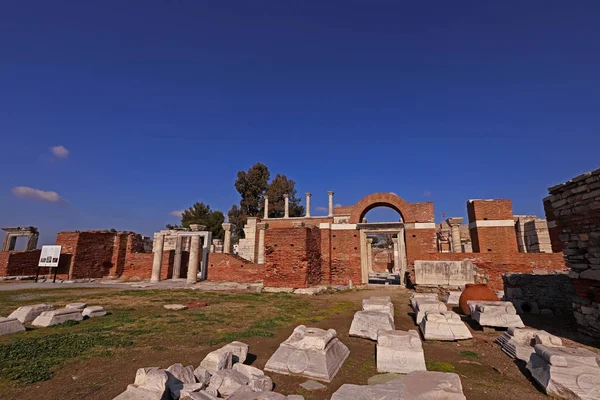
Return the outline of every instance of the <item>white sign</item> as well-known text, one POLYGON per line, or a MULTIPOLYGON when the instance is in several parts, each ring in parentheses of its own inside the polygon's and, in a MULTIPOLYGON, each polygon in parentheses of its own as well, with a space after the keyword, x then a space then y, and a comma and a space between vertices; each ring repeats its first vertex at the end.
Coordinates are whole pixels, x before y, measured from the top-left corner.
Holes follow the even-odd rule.
POLYGON ((59 260, 62 246, 58 245, 43 245, 40 258, 38 265, 40 267, 58 267, 59 260))

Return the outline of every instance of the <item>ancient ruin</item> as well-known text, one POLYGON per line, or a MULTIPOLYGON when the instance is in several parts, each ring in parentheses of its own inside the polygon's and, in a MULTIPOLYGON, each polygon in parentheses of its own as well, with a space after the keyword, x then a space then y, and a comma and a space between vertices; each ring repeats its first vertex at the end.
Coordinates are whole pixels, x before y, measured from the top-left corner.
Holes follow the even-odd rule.
POLYGON ((377 339, 376 355, 377 367, 378 372, 407 373, 415 371, 426 371, 425 359, 421 341, 419 334, 416 330, 409 330, 408 332, 397 330, 380 330, 377 339))
POLYGON ((452 311, 444 311, 440 312, 436 311, 427 311, 419 326, 425 340, 431 340, 450 341, 470 339, 473 337, 467 326, 461 319, 459 315, 452 311))
POLYGON ((27 239, 25 245, 24 251, 27 251, 36 249, 39 235, 38 228, 31 226, 27 227, 12 227, 2 228, 2 230, 6 232, 2 247, 2 252, 8 251, 12 251, 16 249, 16 242, 19 237, 24 237, 27 239))
POLYGON ((537 344, 543 344, 547 346, 562 346, 562 340, 558 337, 549 334, 542 330, 523 328, 517 328, 511 327, 497 338, 496 341, 501 347, 503 351, 511 357, 527 362, 529 361, 530 357, 534 352, 534 346, 537 344))
POLYGON ((509 328, 510 327, 523 328, 524 325, 514 306, 511 302, 497 301, 485 301, 471 300, 467 302, 471 311, 471 318, 478 322, 481 326, 509 328))

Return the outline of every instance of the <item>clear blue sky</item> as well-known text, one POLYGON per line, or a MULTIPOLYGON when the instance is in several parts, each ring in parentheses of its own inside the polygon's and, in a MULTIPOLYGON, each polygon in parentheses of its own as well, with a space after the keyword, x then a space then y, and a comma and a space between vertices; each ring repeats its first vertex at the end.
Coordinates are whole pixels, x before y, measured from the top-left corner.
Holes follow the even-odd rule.
POLYGON ((0 13, 0 126, 1 138, 0 225, 39 225, 44 243, 52 243, 57 230, 117 228, 148 234, 178 220, 168 214, 200 200, 225 213, 239 199, 233 185, 237 171, 259 161, 297 181, 298 193, 313 192, 313 214, 327 205, 327 190, 335 190, 335 202, 349 206, 371 192, 391 191, 409 201, 435 201, 436 216, 466 216, 465 202, 470 198, 512 198, 515 214, 543 214, 542 201, 547 187, 600 166, 600 26, 600 2, 596 1, 279 1, 54 1, 5 2, 0 13), (55 196, 30 190, 56 192, 65 202, 55 201, 55 196))

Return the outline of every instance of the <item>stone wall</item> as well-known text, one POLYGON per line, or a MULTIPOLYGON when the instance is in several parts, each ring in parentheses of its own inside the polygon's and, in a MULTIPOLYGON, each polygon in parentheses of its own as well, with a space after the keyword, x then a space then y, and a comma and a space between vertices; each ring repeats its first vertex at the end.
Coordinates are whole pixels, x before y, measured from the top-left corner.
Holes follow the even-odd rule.
POLYGON ((552 253, 551 239, 550 238, 547 221, 534 216, 515 216, 515 227, 519 252, 532 253, 537 253, 541 252, 546 253, 552 253))
POLYGON ((576 294, 574 298, 575 316, 581 331, 595 337, 600 337, 600 169, 579 176, 567 182, 549 188, 549 195, 544 201, 548 220, 553 222, 560 233, 566 265, 570 268, 569 276, 573 279, 573 284, 576 294))
MULTIPOLYGON (((329 269, 330 283, 336 285, 348 285, 350 280, 356 285, 362 284, 360 243, 359 231, 355 229, 351 230, 343 230, 333 229, 328 231, 331 251, 329 259, 329 263, 327 267, 322 266, 323 270, 329 269)), ((324 236, 327 232, 323 232, 322 237, 322 242, 324 236)))
POLYGON ((503 276, 505 300, 512 302, 519 313, 543 313, 549 315, 573 314, 572 300, 574 295, 574 289, 571 280, 566 273, 550 274, 521 274, 512 273, 503 276))
POLYGON ((208 261, 207 280, 212 281, 229 281, 245 283, 254 283, 263 281, 265 274, 265 264, 256 264, 236 255, 223 253, 210 253, 208 256, 208 261))
POLYGON ((417 285, 430 285, 453 286, 461 286, 470 283, 475 283, 475 272, 473 264, 469 261, 424 261, 418 260, 414 262, 415 274, 415 281, 417 285))

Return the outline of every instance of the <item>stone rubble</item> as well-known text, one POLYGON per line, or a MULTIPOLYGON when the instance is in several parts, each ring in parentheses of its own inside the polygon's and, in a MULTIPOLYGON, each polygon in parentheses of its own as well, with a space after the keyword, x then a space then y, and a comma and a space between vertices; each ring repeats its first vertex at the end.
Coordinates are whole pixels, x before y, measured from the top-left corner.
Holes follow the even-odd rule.
POLYGON ((364 311, 359 311, 355 313, 350 329, 349 335, 365 338, 373 340, 377 340, 379 330, 394 330, 395 328, 393 321, 388 312, 364 311))
POLYGON ((17 318, 21 323, 25 324, 29 324, 43 312, 48 311, 54 310, 54 306, 45 304, 34 304, 36 305, 23 306, 18 308, 9 315, 9 318, 17 318))
POLYGON ((68 321, 79 321, 83 320, 81 310, 75 309, 68 309, 64 308, 60 309, 42 312, 30 325, 38 327, 46 327, 54 325, 61 324, 68 321))
POLYGON ((451 305, 457 305, 459 304, 459 300, 462 293, 463 292, 457 291, 450 291, 445 297, 445 303, 451 305))
POLYGON ((200 366, 210 373, 211 375, 221 370, 228 369, 232 368, 232 357, 233 355, 231 351, 223 350, 222 348, 209 353, 201 362, 200 366))
POLYGON ((298 375, 328 382, 332 380, 349 355, 350 351, 337 337, 336 331, 332 329, 326 331, 318 328, 311 328, 301 325, 295 328, 291 336, 282 343, 266 364, 265 370, 286 375, 298 375))
POLYGON ((410 301, 412 309, 416 312, 416 304, 417 300, 422 299, 434 300, 438 301, 438 295, 435 293, 413 293, 410 297, 410 301))
POLYGON ((499 344, 502 350, 511 357, 527 362, 528 362, 532 353, 534 353, 534 348, 535 344, 544 344, 550 346, 562 346, 562 341, 561 339, 542 330, 523 328, 516 328, 512 327, 496 338, 495 342, 499 344))
POLYGON ((79 302, 75 302, 77 303, 70 303, 65 306, 66 309, 82 310, 86 308, 87 307, 87 303, 79 302))
POLYGON ((469 300, 467 303, 471 312, 471 318, 478 322, 481 326, 496 327, 514 327, 523 328, 524 325, 514 306, 511 302, 499 301, 487 301, 469 300))
POLYGON ((448 311, 447 307, 444 303, 437 300, 421 299, 417 299, 415 303, 416 305, 416 315, 415 319, 417 324, 420 324, 425 316, 425 313, 429 311, 438 312, 443 312, 448 311))
POLYGON ((425 340, 435 340, 448 341, 472 339, 472 335, 466 324, 461 319, 457 313, 450 311, 438 312, 430 311, 425 313, 425 316, 419 326, 425 340))
POLYGON ((372 296, 368 299, 362 299, 362 310, 367 311, 384 312, 388 313, 393 321, 394 319, 394 306, 389 296, 378 297, 376 296, 372 296))
POLYGON ((182 304, 168 304, 163 306, 165 309, 175 311, 180 311, 188 309, 186 308, 188 307, 182 304))
POLYGON ((91 318, 96 317, 105 316, 107 313, 102 306, 90 306, 83 309, 82 314, 83 317, 91 318))
POLYGON ((410 373, 401 378, 395 379, 387 383, 374 385, 365 385, 343 384, 333 395, 330 400, 431 400, 435 399, 446 400, 467 400, 463 393, 462 386, 459 376, 453 373, 419 371, 410 373))
POLYGON ((13 317, 4 318, 0 317, 0 336, 14 333, 23 332, 26 330, 24 326, 17 318, 13 317))
POLYGON ((600 398, 600 357, 587 349, 579 348, 551 347, 539 344, 535 346, 535 351, 531 356, 527 364, 527 368, 536 382, 540 385, 549 396, 562 399, 596 400, 600 398))
POLYGON ((380 330, 378 337, 376 349, 377 372, 409 373, 415 371, 426 371, 424 354, 419 334, 416 330, 409 330, 408 332, 397 330, 380 330))

